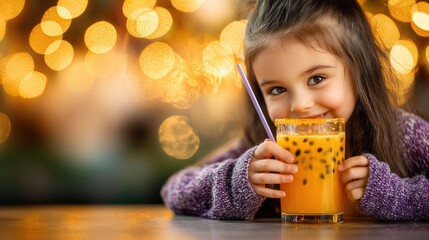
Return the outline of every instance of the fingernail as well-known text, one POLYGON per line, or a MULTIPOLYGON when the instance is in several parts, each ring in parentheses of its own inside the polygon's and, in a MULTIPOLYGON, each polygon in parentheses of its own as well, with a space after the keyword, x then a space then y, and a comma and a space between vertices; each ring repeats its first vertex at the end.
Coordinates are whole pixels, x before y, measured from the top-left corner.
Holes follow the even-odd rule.
POLYGON ((293 176, 289 175, 284 176, 286 177, 285 182, 287 182, 288 183, 293 181, 293 176))
POLYGON ((286 156, 290 161, 291 163, 294 159, 294 154, 293 156, 290 152, 286 152, 286 156))
POLYGON ((341 171, 343 170, 343 165, 341 164, 339 165, 338 166, 338 170, 341 171))
POLYGON ((297 173, 298 171, 298 166, 296 165, 292 165, 290 170, 292 174, 293 173, 297 173))

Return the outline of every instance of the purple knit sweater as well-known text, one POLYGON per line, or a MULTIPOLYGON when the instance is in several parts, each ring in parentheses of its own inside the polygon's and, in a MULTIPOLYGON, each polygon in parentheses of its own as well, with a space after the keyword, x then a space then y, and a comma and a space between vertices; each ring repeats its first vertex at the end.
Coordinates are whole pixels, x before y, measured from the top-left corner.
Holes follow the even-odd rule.
MULTIPOLYGON (((266 199, 256 194, 252 189, 248 179, 248 170, 249 162, 256 147, 246 149, 241 143, 229 150, 218 154, 205 164, 188 167, 171 176, 161 190, 161 195, 166 206, 178 214, 185 214, 217 219, 238 219, 249 220, 254 218, 256 213, 266 199)), ((369 178, 365 192, 359 204, 359 209, 362 214, 379 220, 396 221, 408 221, 429 220, 429 123, 417 116, 403 111, 399 111, 398 125, 401 133, 400 139, 404 150, 404 161, 408 161, 413 178, 401 178, 390 170, 387 164, 378 160, 372 154, 364 154, 369 160, 369 178)))

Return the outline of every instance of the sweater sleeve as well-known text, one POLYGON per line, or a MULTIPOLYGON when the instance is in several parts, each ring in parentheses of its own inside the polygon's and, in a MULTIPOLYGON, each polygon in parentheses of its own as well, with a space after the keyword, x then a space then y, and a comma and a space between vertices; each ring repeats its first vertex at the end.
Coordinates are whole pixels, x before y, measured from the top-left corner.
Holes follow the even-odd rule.
POLYGON ((161 195, 166 206, 176 213, 200 216, 215 219, 237 219, 248 220, 252 219, 265 198, 258 195, 254 192, 248 180, 248 168, 249 162, 254 152, 255 148, 251 148, 237 158, 229 158, 200 166, 191 166, 180 171, 171 177, 163 187, 161 191, 161 195))
POLYGON ((408 221, 429 220, 429 153, 429 123, 417 116, 413 114, 401 111, 398 123, 400 130, 403 143, 404 163, 408 166, 412 177, 408 178, 402 178, 392 172, 386 163, 378 161, 375 156, 368 154, 364 154, 369 160, 369 177, 366 189, 359 205, 360 211, 364 214, 380 220, 393 221, 408 221))
POLYGON ((379 220, 392 221, 415 221, 429 219, 429 181, 424 175, 419 175, 412 178, 401 178, 396 174, 391 172, 390 168, 386 163, 378 161, 373 155, 365 154, 369 161, 370 173, 367 186, 364 195, 360 201, 359 209, 364 214, 379 220))

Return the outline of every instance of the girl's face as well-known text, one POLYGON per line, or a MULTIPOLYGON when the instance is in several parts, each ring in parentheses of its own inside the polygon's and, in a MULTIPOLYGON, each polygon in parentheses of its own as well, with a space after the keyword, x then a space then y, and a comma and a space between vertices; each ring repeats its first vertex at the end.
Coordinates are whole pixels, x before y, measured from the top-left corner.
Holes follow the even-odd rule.
POLYGON ((356 96, 350 75, 348 71, 339 59, 325 50, 305 45, 293 38, 285 38, 287 39, 277 40, 274 44, 267 47, 257 55, 252 65, 257 82, 263 94, 270 118, 273 121, 278 118, 335 118, 342 117, 348 120, 354 109, 356 101, 356 96))

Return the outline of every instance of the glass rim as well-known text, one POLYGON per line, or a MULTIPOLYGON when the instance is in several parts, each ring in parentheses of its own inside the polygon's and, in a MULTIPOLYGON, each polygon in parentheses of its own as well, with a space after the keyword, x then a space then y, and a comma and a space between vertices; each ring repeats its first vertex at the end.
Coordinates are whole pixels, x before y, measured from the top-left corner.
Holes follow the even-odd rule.
POLYGON ((323 124, 332 123, 336 124, 340 123, 345 124, 345 119, 343 118, 284 118, 280 119, 275 119, 275 126, 277 127, 280 125, 297 125, 295 126, 302 125, 310 125, 315 124, 319 125, 323 124))

